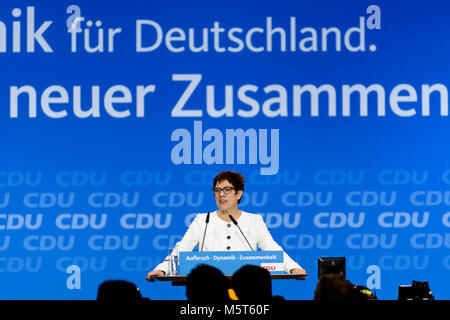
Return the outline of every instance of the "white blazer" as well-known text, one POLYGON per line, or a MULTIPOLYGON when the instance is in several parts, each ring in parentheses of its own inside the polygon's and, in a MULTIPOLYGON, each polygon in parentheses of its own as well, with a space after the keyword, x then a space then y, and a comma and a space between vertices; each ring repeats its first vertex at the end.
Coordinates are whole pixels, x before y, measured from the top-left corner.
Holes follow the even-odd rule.
MULTIPOLYGON (((237 222, 242 231, 251 245, 252 249, 239 231, 238 227, 231 222, 227 222, 218 217, 217 211, 210 212, 210 217, 202 251, 247 251, 256 250, 258 246, 261 250, 268 251, 284 251, 273 239, 261 215, 248 213, 243 211, 237 222)), ((178 242, 172 252, 172 256, 177 256, 179 251, 192 251, 198 244, 199 250, 202 246, 203 236, 206 225, 206 219, 207 213, 198 214, 189 227, 182 240, 178 242)), ((289 274, 291 269, 300 268, 299 264, 294 261, 284 252, 284 271, 289 274)), ((169 264, 165 260, 154 269, 164 271, 167 275, 169 271, 169 264)), ((166 260, 171 256, 169 255, 166 260)))

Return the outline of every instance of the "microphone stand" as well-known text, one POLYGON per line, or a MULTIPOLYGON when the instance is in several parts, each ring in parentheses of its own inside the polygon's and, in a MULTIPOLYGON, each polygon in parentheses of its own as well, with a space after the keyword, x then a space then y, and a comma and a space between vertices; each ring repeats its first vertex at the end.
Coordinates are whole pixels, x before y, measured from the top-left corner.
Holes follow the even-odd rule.
POLYGON ((207 229, 209 221, 210 216, 210 212, 208 212, 206 219, 206 224, 203 236, 202 245, 201 249, 199 250, 202 251, 203 251, 204 242, 207 229))
POLYGON ((229 217, 233 223, 237 226, 240 232, 241 233, 248 244, 252 251, 255 251, 250 244, 248 240, 245 236, 241 229, 240 228, 236 219, 231 215, 229 215, 229 217))

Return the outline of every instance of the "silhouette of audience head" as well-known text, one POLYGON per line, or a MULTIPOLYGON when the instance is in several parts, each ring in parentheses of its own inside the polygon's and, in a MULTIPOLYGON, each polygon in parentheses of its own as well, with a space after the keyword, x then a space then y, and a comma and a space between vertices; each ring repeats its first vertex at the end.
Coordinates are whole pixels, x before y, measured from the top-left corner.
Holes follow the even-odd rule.
POLYGON ((186 295, 188 300, 197 303, 221 303, 229 301, 228 288, 228 280, 220 270, 211 266, 202 264, 192 270, 188 276, 186 282, 186 295))
POLYGON ((232 286, 237 296, 240 301, 268 301, 272 299, 272 289, 270 272, 264 268, 254 265, 245 265, 235 272, 232 277, 232 286))
POLYGON ((321 276, 315 290, 314 295, 314 300, 331 301, 353 301, 372 300, 377 298, 373 296, 369 289, 363 286, 353 285, 350 281, 346 280, 342 274, 327 274, 322 276, 321 276))
POLYGON ((142 296, 139 290, 136 285, 130 282, 123 280, 107 280, 102 283, 98 288, 97 297, 97 301, 104 302, 138 302, 143 300, 142 296))
POLYGON ((377 300, 377 297, 366 287, 358 285, 353 285, 350 281, 346 280, 344 274, 328 274, 321 276, 314 292, 314 300, 331 301, 354 301, 377 300))
POLYGON ((341 274, 325 274, 320 277, 319 281, 316 286, 314 293, 314 300, 329 301, 351 301, 352 299, 353 285, 341 274))

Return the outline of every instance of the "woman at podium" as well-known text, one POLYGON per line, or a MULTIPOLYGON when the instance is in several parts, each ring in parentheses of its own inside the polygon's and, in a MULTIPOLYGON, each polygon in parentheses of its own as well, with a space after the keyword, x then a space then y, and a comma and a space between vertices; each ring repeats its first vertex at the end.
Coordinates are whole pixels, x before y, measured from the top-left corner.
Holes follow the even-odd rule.
MULTIPOLYGON (((200 251, 255 251, 258 246, 261 250, 268 251, 283 251, 281 247, 274 241, 265 223, 260 215, 242 211, 238 207, 244 191, 244 185, 245 179, 241 174, 231 171, 223 171, 216 176, 213 181, 213 192, 218 210, 208 213, 198 214, 189 227, 182 240, 177 243, 171 255, 178 255, 178 251, 191 251, 198 245, 200 251)), ((284 271, 289 274, 306 274, 306 272, 299 264, 294 261, 284 252, 284 271)), ((151 277, 156 276, 163 276, 169 273, 169 265, 163 261, 152 271, 148 273, 146 279, 150 281, 151 277)))

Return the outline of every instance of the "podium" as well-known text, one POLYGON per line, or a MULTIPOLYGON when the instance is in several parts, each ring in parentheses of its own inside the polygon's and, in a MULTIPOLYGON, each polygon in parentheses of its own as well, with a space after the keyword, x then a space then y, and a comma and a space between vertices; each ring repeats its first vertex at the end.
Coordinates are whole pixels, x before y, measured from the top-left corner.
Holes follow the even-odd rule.
POLYGON ((308 274, 285 274, 283 264, 283 251, 233 251, 231 252, 215 251, 209 252, 180 252, 178 257, 174 259, 171 255, 168 262, 170 266, 168 274, 164 276, 152 277, 152 279, 159 281, 171 281, 173 286, 182 286, 186 284, 187 277, 191 270, 200 264, 208 264, 221 270, 229 281, 231 283, 232 274, 241 267, 248 264, 260 266, 268 270, 272 280, 305 280, 308 274))

